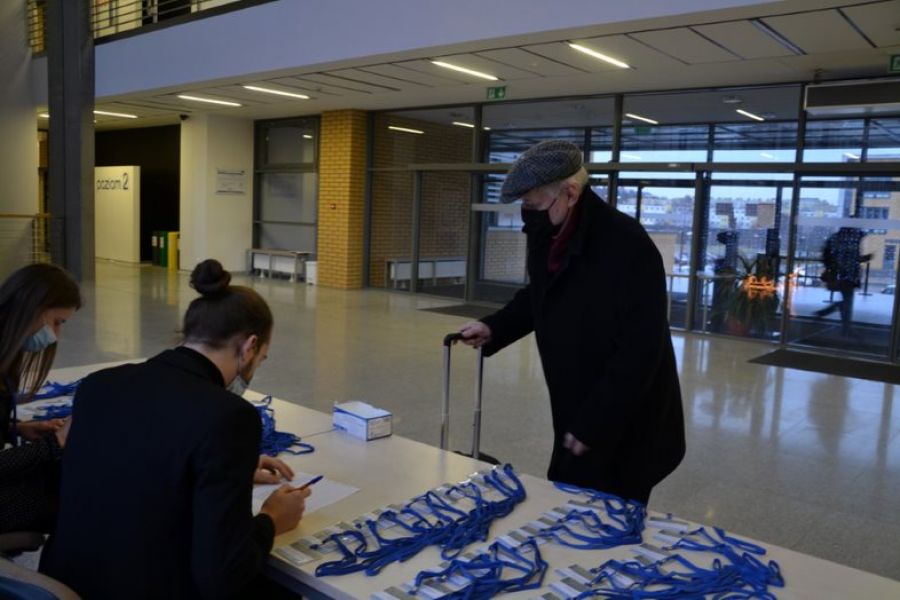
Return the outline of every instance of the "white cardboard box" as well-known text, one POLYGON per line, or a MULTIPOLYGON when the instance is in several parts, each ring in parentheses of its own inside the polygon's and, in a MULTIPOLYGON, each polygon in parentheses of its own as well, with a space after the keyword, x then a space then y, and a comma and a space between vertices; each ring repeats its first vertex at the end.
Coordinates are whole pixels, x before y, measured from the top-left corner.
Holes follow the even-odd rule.
POLYGON ((342 430, 357 438, 367 441, 384 437, 390 436, 392 432, 392 413, 360 401, 350 401, 342 403, 335 403, 333 409, 333 424, 336 429, 342 430))

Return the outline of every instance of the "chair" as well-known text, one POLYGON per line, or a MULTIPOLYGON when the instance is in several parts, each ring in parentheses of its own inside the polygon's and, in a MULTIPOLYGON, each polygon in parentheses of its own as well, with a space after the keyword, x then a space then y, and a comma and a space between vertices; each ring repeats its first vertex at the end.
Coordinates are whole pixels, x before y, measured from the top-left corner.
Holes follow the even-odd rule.
POLYGON ((45 543, 43 534, 36 532, 11 532, 0 535, 0 597, 15 600, 79 600, 79 596, 66 585, 54 579, 12 561, 10 557, 26 552, 37 551, 45 543))

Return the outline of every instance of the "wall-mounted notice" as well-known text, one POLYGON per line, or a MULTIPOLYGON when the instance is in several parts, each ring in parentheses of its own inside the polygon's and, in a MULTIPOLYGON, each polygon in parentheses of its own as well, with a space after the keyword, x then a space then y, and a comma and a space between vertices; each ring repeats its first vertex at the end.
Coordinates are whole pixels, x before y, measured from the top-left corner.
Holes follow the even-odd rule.
POLYGON ((140 262, 140 166, 113 166, 111 167, 95 167, 95 257, 134 263, 140 262))
POLYGON ((242 195, 246 193, 246 182, 245 171, 242 169, 228 169, 216 168, 216 187, 215 192, 218 194, 233 194, 242 195))

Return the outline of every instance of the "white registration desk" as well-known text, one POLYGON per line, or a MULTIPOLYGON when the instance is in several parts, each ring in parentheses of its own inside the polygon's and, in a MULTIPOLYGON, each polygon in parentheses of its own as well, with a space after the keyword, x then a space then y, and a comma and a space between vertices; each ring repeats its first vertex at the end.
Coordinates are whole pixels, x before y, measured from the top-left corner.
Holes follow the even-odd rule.
MULTIPOLYGON (((364 442, 332 429, 330 415, 274 399, 273 404, 278 430, 295 432, 316 448, 312 454, 280 457, 298 470, 319 475, 360 488, 358 492, 305 517, 297 529, 276 538, 275 549, 339 523, 352 520, 377 508, 407 500, 441 484, 463 480, 471 473, 489 465, 398 436, 364 442)), ((761 543, 769 551, 764 560, 776 560, 780 565, 787 587, 770 589, 778 598, 795 599, 900 598, 900 582, 768 544, 761 543)), ((273 554, 266 569, 267 575, 310 598, 369 598, 371 594, 406 583, 422 570, 435 568, 441 561, 437 548, 428 548, 407 562, 391 564, 376 577, 367 577, 362 573, 340 576, 317 578, 314 574, 318 561, 295 567, 273 554)), ((528 497, 507 517, 494 523, 491 530, 491 539, 530 522, 550 508, 564 504, 570 496, 556 489, 546 480, 522 474, 528 497)), ((509 594, 509 598, 537 598, 549 590, 549 584, 560 579, 552 570, 573 564, 596 566, 611 558, 634 558, 628 546, 602 551, 582 551, 545 543, 540 550, 550 565, 542 590, 509 594)), ((108 365, 56 370, 49 379, 67 382, 108 365)), ((248 400, 261 396, 248 391, 248 400)))

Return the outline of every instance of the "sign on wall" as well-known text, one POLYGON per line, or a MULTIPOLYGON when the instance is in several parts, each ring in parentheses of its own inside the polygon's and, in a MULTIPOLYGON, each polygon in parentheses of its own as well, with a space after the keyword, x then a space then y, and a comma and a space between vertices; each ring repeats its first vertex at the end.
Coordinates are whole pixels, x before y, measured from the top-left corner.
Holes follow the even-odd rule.
POLYGON ((229 169, 217 168, 216 173, 216 194, 233 194, 242 195, 246 193, 245 172, 243 169, 229 169))
POLYGON ((115 166, 113 167, 95 167, 94 181, 95 207, 95 257, 133 263, 140 263, 140 166, 115 166))

